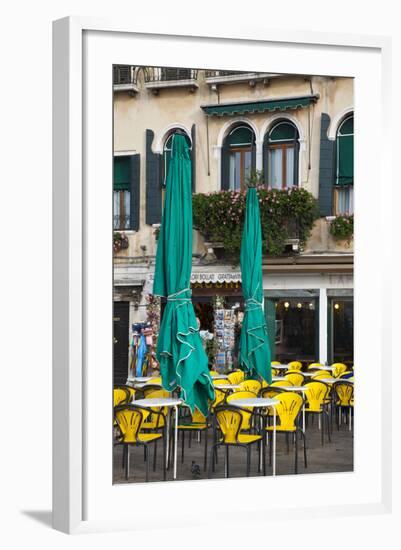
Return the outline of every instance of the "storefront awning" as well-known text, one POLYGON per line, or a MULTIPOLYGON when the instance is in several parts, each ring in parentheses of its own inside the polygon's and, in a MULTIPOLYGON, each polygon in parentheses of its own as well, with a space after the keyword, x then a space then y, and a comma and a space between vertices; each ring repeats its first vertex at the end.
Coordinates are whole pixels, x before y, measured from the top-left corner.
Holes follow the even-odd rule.
POLYGON ((201 106, 202 110, 209 116, 225 116, 247 114, 291 110, 308 107, 306 106, 317 101, 319 95, 310 95, 306 96, 281 98, 248 102, 244 102, 220 104, 208 105, 201 106))

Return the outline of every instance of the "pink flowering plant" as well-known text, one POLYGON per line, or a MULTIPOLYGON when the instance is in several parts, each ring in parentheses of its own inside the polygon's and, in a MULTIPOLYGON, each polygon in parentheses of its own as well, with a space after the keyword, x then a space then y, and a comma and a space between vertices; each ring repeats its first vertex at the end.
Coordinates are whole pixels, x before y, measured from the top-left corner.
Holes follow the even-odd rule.
POLYGON ((334 238, 339 239, 347 240, 349 242, 353 238, 354 230, 354 214, 343 214, 341 215, 337 215, 335 219, 331 221, 330 226, 330 232, 334 238))
MULTIPOLYGON (((266 186, 257 182, 248 182, 257 188, 259 200, 262 230, 263 252, 276 256, 284 253, 286 240, 290 238, 299 238, 301 245, 305 243, 319 214, 316 199, 305 189, 294 187, 287 190, 270 189, 266 186)), ((207 240, 222 242, 228 255, 238 257, 241 244, 242 227, 244 222, 246 195, 246 191, 222 191, 208 194, 193 194, 193 220, 194 228, 199 230, 207 240)))
POLYGON ((129 247, 129 242, 128 238, 123 231, 122 233, 119 232, 114 232, 113 239, 113 247, 114 253, 118 253, 120 250, 125 249, 129 247))

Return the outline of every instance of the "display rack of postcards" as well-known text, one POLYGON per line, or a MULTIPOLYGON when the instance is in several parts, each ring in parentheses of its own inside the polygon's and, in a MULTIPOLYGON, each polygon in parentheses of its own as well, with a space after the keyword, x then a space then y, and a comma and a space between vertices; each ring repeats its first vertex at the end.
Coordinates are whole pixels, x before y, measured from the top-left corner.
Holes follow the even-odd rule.
POLYGON ((233 352, 235 341, 235 315, 232 309, 217 308, 215 311, 215 317, 214 330, 216 341, 218 345, 218 349, 216 357, 216 366, 217 370, 222 371, 232 370, 233 366, 233 352))

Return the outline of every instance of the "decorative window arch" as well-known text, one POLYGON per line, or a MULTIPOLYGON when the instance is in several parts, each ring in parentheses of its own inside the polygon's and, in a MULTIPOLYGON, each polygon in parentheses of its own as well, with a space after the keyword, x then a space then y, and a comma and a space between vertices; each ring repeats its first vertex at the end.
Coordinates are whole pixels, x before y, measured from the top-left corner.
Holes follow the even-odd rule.
POLYGON ((354 116, 352 112, 344 118, 340 123, 337 129, 336 136, 336 151, 335 160, 336 164, 335 173, 334 198, 334 214, 353 214, 353 208, 354 157, 354 116))
POLYGON ((294 123, 287 119, 282 119, 273 124, 270 129, 265 135, 264 142, 264 153, 263 158, 265 182, 272 188, 281 189, 286 189, 298 185, 299 147, 299 135, 298 130, 294 123))
POLYGON ((247 180, 251 176, 251 172, 255 170, 256 166, 256 143, 254 130, 246 123, 240 122, 230 127, 224 139, 222 149, 222 161, 221 188, 234 190, 238 191, 245 188, 247 180))

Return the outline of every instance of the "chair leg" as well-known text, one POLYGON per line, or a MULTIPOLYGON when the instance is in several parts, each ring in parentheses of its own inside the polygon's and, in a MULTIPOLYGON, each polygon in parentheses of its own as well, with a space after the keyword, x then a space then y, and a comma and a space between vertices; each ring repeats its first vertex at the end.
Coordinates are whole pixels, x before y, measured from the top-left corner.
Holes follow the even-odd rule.
POLYGON ((149 450, 146 444, 144 447, 146 450, 146 482, 150 481, 149 480, 149 450))
POLYGON ((322 427, 321 432, 321 443, 323 447, 324 445, 324 415, 322 411, 319 415, 319 419, 321 418, 322 427))
POLYGON ((166 430, 164 430, 163 445, 163 479, 165 482, 166 478, 166 465, 167 459, 166 454, 167 448, 167 434, 166 430))
POLYGON ((208 432, 207 428, 206 428, 203 435, 205 440, 204 460, 204 470, 206 473, 207 467, 207 462, 208 440, 208 432))
POLYGON ((124 450, 125 450, 126 455, 125 462, 125 470, 126 478, 128 481, 129 473, 129 445, 126 445, 124 450))
POLYGON ((214 458, 217 448, 220 444, 218 443, 214 443, 211 448, 210 454, 209 469, 208 471, 208 475, 209 479, 211 477, 211 473, 215 471, 215 467, 214 458))
POLYGON ((227 444, 225 447, 225 477, 228 478, 229 476, 229 447, 227 444))
POLYGON ((327 427, 328 438, 329 442, 331 442, 330 425, 329 420, 329 416, 327 410, 325 411, 327 427))
POLYGON ((266 437, 264 433, 263 435, 263 440, 262 438, 263 444, 262 450, 263 454, 263 475, 266 476, 266 437))
POLYGON ((154 452, 153 467, 153 471, 157 470, 156 469, 157 457, 157 439, 154 444, 154 452))
POLYGON ((246 445, 247 457, 247 477, 251 476, 250 475, 251 457, 251 447, 249 444, 247 447, 246 445))
POLYGON ((184 462, 184 458, 185 440, 185 430, 181 430, 182 434, 182 444, 181 459, 182 464, 184 462))
POLYGON ((295 474, 299 473, 298 472, 298 444, 297 429, 294 433, 295 451, 295 474))
POLYGON ((269 431, 268 433, 269 451, 269 466, 272 466, 272 444, 271 435, 269 431))
POLYGON ((302 434, 303 442, 304 460, 304 465, 306 469, 307 467, 307 462, 306 445, 306 440, 305 433, 304 431, 300 429, 300 433, 302 434))
POLYGON ((286 435, 286 441, 287 453, 289 453, 289 435, 288 433, 284 434, 286 435))

